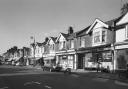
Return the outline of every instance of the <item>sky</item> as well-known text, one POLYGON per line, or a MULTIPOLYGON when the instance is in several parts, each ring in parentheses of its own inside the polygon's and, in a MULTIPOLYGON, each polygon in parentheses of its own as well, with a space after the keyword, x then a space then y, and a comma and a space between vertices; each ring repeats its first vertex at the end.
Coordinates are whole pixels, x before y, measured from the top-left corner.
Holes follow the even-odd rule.
MULTIPOLYGON (((120 12, 121 4, 122 6, 121 0, 0 0, 0 53, 4 53, 5 52, 10 48, 14 46, 18 46, 18 48, 23 48, 21 47, 25 46, 29 47, 30 43, 34 41, 29 37, 34 36, 36 41, 39 42, 43 42, 45 38, 45 37, 54 36, 58 36, 60 32, 62 32, 67 33, 68 27, 71 26, 74 28, 74 31, 78 31, 83 29, 92 24, 95 19, 98 18, 102 20, 103 21, 107 21, 120 16, 120 12)), ((127 1, 128 0, 123 0, 123 3, 127 1)))

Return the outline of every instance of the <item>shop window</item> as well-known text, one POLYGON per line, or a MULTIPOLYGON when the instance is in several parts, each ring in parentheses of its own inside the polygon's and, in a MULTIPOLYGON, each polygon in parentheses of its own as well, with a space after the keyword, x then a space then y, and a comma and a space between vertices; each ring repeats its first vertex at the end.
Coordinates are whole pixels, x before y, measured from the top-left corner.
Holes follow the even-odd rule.
POLYGON ((119 55, 117 59, 118 67, 120 69, 125 69, 126 67, 126 61, 124 55, 119 55))
POLYGON ((111 52, 104 52, 106 53, 102 53, 103 62, 112 62, 112 56, 111 52))

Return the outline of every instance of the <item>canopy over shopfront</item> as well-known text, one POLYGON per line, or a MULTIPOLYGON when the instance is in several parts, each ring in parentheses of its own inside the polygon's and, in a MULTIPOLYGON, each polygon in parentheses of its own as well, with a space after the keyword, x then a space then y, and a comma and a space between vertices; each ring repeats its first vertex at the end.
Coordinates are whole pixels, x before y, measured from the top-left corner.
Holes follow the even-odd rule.
POLYGON ((54 60, 55 59, 55 55, 54 57, 52 56, 48 57, 44 57, 44 60, 54 60))

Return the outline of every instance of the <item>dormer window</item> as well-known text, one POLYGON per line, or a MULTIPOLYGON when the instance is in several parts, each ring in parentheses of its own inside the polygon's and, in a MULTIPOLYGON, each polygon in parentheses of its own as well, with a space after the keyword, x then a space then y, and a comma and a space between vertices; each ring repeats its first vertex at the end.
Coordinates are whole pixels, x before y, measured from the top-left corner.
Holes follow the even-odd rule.
POLYGON ((94 43, 99 43, 100 41, 100 31, 96 32, 94 34, 94 43))
POLYGON ((55 48, 53 43, 52 48, 53 51, 55 48))
POLYGON ((66 47, 66 42, 64 41, 60 42, 59 43, 59 47, 60 51, 61 49, 65 49, 66 47))
POLYGON ((70 48, 73 49, 74 47, 74 40, 70 40, 70 48))
POLYGON ((82 37, 80 37, 80 47, 85 47, 85 39, 82 37))
POLYGON ((106 31, 103 30, 102 33, 102 42, 106 42, 106 31))
POLYGON ((66 47, 66 42, 64 40, 63 45, 64 50, 66 47))

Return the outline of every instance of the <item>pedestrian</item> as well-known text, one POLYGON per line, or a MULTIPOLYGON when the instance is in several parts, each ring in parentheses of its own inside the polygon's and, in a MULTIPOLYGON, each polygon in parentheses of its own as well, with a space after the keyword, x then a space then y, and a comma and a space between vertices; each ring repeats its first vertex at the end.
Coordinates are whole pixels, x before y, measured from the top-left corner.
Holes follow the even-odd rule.
POLYGON ((99 71, 100 67, 99 66, 99 62, 97 62, 97 73, 99 71))
POLYGON ((40 63, 41 67, 43 70, 44 72, 44 63, 45 65, 43 57, 41 58, 40 59, 40 63))

